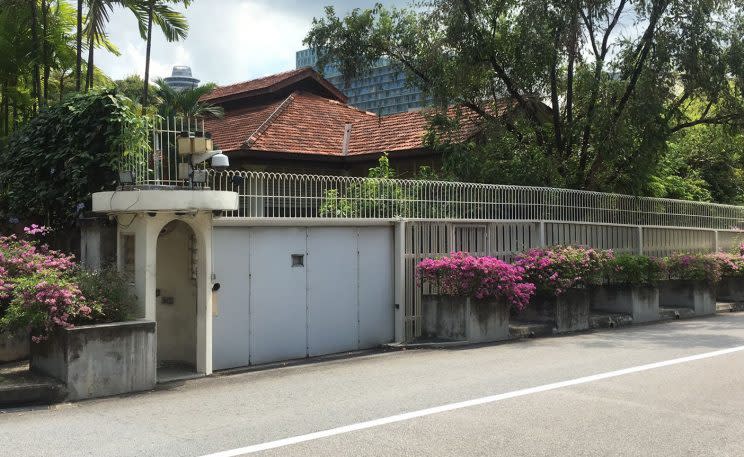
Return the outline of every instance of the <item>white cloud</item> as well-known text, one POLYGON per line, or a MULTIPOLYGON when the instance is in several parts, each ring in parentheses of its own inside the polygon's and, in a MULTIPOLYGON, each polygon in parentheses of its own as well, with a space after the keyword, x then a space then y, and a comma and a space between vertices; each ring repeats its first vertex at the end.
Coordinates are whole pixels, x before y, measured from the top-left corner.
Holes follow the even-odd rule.
MULTIPOLYGON (((153 34, 151 65, 151 80, 169 75, 173 65, 190 65, 195 78, 220 84, 228 84, 295 68, 295 52, 303 47, 302 42, 310 27, 313 16, 323 16, 323 6, 328 3, 336 4, 339 14, 352 7, 371 7, 376 0, 304 0, 197 0, 185 11, 190 27, 189 37, 181 42, 168 43, 156 29, 153 34)), ((144 76, 146 45, 140 37, 133 15, 119 7, 112 16, 108 29, 110 39, 120 48, 122 56, 116 57, 102 50, 97 52, 96 65, 100 67, 112 78, 119 79, 134 73, 144 76)), ((384 3, 403 5, 406 0, 390 0, 384 3)))

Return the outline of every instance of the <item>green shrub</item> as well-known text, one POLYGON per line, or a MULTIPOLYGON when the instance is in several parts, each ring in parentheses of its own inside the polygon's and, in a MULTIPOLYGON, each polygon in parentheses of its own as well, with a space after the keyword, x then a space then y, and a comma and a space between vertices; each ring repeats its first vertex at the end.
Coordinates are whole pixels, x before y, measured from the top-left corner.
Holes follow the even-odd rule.
POLYGON ((658 259, 642 255, 618 254, 614 258, 607 261, 604 266, 604 274, 608 284, 637 285, 647 285, 652 284, 661 279, 663 275, 662 264, 658 259))
POLYGON ((721 266, 714 256, 698 254, 676 254, 664 258, 662 264, 665 272, 665 276, 671 279, 675 279, 693 281, 705 281, 712 285, 716 284, 720 281, 722 273, 721 266))
POLYGON ((128 278, 121 273, 113 265, 96 271, 92 271, 81 269, 75 274, 75 279, 84 297, 89 300, 100 305, 94 312, 91 317, 94 323, 113 322, 119 322, 128 320, 134 317, 136 312, 136 299, 131 290, 128 278))

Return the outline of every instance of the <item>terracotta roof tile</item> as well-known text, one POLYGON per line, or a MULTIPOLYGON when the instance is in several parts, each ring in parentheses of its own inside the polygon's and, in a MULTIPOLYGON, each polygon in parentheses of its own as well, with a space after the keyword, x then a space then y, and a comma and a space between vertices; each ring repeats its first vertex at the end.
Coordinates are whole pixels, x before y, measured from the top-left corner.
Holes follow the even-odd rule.
POLYGON ((289 86, 303 80, 313 80, 318 87, 323 87, 326 93, 330 94, 337 99, 345 101, 346 97, 334 86, 329 82, 320 76, 315 70, 310 67, 305 67, 233 84, 217 87, 211 92, 201 97, 200 100, 215 103, 220 103, 227 100, 235 98, 242 98, 278 90, 289 86))

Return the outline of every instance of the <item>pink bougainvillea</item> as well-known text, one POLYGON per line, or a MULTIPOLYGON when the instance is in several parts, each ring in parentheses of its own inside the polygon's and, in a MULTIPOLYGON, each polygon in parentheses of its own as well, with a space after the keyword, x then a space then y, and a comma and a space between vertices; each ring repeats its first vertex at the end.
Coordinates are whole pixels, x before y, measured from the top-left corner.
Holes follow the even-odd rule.
POLYGON ((470 296, 478 299, 491 298, 503 299, 512 306, 520 310, 526 307, 535 290, 535 286, 523 280, 524 271, 520 266, 515 266, 493 257, 475 257, 463 252, 454 252, 448 257, 422 260, 417 267, 419 281, 428 283, 436 287, 439 293, 446 295, 461 296, 470 296))
POLYGON ((588 248, 565 246, 554 246, 549 248, 533 249, 517 256, 514 264, 523 269, 526 280, 534 284, 539 291, 560 295, 570 288, 586 286, 601 283, 605 264, 614 257, 613 252, 609 250, 605 251, 588 248))
MULTIPOLYGON (((7 329, 28 328, 32 333, 32 338, 36 342, 46 339, 56 328, 71 328, 76 321, 84 320, 100 307, 97 303, 86 300, 75 281, 75 265, 73 257, 51 249, 33 239, 23 239, 12 235, 0 237, 0 330, 7 329)), ((49 231, 46 227, 33 225, 24 229, 26 236, 31 237, 43 235, 49 231)))

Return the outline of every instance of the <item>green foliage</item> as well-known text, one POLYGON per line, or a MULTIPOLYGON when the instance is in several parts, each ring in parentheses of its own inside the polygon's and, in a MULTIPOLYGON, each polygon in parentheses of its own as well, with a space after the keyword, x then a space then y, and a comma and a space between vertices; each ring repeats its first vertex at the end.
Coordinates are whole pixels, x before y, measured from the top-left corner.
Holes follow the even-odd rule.
POLYGON ((388 9, 379 5, 340 17, 329 7, 324 17, 315 19, 305 42, 320 53, 319 66, 334 62, 345 76, 353 77, 368 69, 378 58, 389 57, 406 72, 410 83, 418 86, 437 103, 427 144, 444 152, 445 174, 462 180, 559 186, 626 193, 663 193, 694 198, 706 198, 701 179, 708 183, 712 199, 730 199, 732 181, 726 176, 714 184, 715 169, 701 170, 699 178, 686 179, 679 173, 661 173, 658 166, 667 152, 667 142, 679 133, 698 125, 740 126, 744 117, 744 15, 736 0, 656 0, 632 3, 623 0, 563 2, 551 0, 509 0, 496 2, 449 0, 432 0, 409 10, 388 9), (480 132, 463 143, 460 128, 478 120, 480 132), (464 116, 453 116, 451 105, 463 106, 464 116))
POLYGON ((722 273, 722 268, 720 263, 715 256, 698 254, 675 254, 662 259, 663 268, 669 279, 674 279, 692 281, 706 281, 712 286, 720 281, 722 273))
POLYGON ((318 212, 323 217, 370 217, 380 214, 385 214, 393 216, 402 214, 403 208, 410 197, 404 194, 403 189, 394 181, 395 171, 390 165, 388 157, 386 153, 378 160, 378 166, 369 169, 368 175, 369 179, 352 184, 341 193, 335 189, 327 190, 318 212))
POLYGON ((75 275, 75 280, 79 287, 82 294, 87 300, 98 304, 91 317, 96 323, 109 322, 119 322, 128 320, 135 316, 136 312, 135 306, 136 298, 132 293, 129 279, 122 274, 112 265, 95 271, 80 269, 75 275))
POLYGON ((7 147, 0 158, 4 166, 0 170, 0 214, 12 215, 22 219, 43 217, 46 224, 61 228, 72 225, 81 208, 87 207, 91 193, 112 188, 116 180, 116 169, 121 158, 147 147, 147 119, 136 113, 132 101, 110 89, 69 98, 63 103, 45 110, 10 138, 7 147))
POLYGON ((650 285, 661 279, 663 274, 662 269, 662 264, 656 259, 641 255, 619 254, 605 263, 604 268, 604 276, 609 284, 636 285, 650 285))
POLYGON ((204 84, 192 89, 176 90, 172 88, 162 79, 156 80, 156 91, 158 110, 158 114, 165 118, 170 118, 178 116, 199 117, 224 117, 224 109, 219 106, 200 101, 201 97, 211 92, 217 86, 212 83, 204 84))
POLYGON ((669 152, 662 160, 657 174, 651 182, 651 193, 656 196, 735 204, 744 202, 744 132, 738 129, 721 126, 708 126, 700 125, 678 133, 669 143, 669 152))

